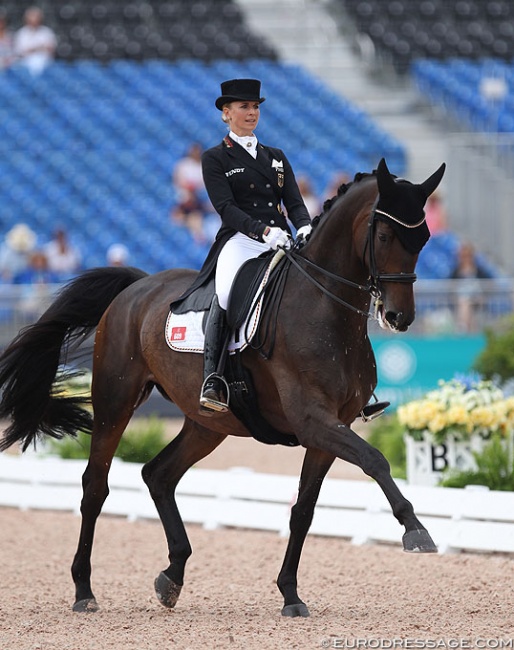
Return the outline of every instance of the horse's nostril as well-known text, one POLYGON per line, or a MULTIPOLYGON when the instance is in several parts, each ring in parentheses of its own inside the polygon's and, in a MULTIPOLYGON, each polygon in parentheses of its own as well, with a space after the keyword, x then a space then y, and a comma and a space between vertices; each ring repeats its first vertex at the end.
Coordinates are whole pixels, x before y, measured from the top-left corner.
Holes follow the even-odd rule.
POLYGON ((392 311, 387 311, 385 315, 386 320, 391 324, 395 324, 397 319, 397 313, 392 311))
POLYGON ((403 312, 399 312, 387 311, 385 317, 387 322, 391 325, 396 328, 400 328, 404 321, 403 312))

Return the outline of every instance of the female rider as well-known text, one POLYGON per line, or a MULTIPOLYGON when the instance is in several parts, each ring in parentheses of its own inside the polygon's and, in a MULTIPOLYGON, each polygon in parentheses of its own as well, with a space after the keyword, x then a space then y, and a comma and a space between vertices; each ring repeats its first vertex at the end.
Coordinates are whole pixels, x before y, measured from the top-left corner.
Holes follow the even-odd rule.
POLYGON ((228 387, 218 368, 226 336, 226 311, 233 280, 244 262, 270 250, 290 246, 291 232, 282 205, 290 221, 297 230, 296 239, 307 239, 312 229, 310 216, 303 200, 291 165, 282 150, 261 144, 254 133, 259 121, 261 104, 266 99, 260 96, 261 82, 255 79, 233 79, 221 83, 221 94, 214 103, 221 112, 221 119, 228 126, 229 132, 222 142, 202 154, 202 170, 204 182, 212 205, 221 217, 222 224, 207 258, 195 282, 179 300, 185 298, 215 274, 215 292, 205 327, 204 378, 200 398, 200 412, 205 415, 228 411, 228 387))

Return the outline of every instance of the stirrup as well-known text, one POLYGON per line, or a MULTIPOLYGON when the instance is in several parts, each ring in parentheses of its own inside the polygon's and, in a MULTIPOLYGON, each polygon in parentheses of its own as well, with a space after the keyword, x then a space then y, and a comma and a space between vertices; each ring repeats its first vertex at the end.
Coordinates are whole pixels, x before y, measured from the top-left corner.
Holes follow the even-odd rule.
POLYGON ((229 403, 229 387, 225 378, 212 372, 204 381, 202 385, 200 399, 200 414, 223 413, 229 410, 228 401, 229 403), (220 383, 218 389, 215 385, 207 387, 207 383, 220 383), (210 395, 204 393, 211 393, 210 395))
POLYGON ((387 407, 391 405, 389 401, 377 401, 367 405, 362 409, 360 413, 363 421, 366 422, 372 421, 382 415, 387 407))

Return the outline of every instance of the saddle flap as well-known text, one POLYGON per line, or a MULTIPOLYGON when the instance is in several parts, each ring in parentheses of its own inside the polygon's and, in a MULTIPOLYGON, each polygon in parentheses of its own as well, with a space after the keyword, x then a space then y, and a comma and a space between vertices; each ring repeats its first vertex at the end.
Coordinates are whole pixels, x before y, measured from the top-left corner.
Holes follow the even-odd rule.
POLYGON ((229 302, 227 312, 227 321, 232 329, 238 329, 244 323, 255 297, 257 292, 261 286, 264 277, 269 266, 270 258, 274 252, 270 251, 256 258, 253 258, 244 263, 237 273, 233 282, 229 297, 229 302))

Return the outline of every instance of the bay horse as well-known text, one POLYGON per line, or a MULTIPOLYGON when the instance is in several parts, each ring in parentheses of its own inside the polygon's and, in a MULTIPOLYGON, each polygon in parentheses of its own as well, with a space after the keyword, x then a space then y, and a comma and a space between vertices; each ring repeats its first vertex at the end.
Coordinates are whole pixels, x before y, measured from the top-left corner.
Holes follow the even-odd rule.
MULTIPOLYGON (((419 185, 392 176, 383 158, 374 173, 359 175, 336 200, 327 201, 323 216, 317 220, 309 240, 301 249, 287 251, 287 272, 275 324, 275 347, 270 359, 249 345, 241 355, 245 366, 251 371, 262 416, 278 431, 295 438, 305 449, 297 500, 290 513, 290 533, 277 584, 284 601, 283 616, 309 616, 309 609, 297 593, 297 569, 323 480, 336 457, 357 465, 380 485, 398 522, 404 527, 403 548, 411 552, 437 552, 437 547, 392 478, 386 458, 352 430, 351 425, 375 391, 377 381, 375 361, 367 330, 372 298, 380 325, 394 331, 406 331, 416 315, 413 287, 418 253, 409 249, 409 237, 417 237, 424 226, 424 204, 443 176, 445 164, 419 185)), ((143 466, 142 474, 162 522, 169 550, 169 565, 157 576, 154 586, 160 604, 174 608, 183 585, 186 563, 192 551, 175 499, 175 488, 186 471, 220 445, 228 435, 249 437, 249 430, 230 412, 209 417, 199 414, 198 402, 202 380, 202 355, 172 351, 165 342, 164 329, 170 306, 192 283, 197 272, 183 269, 169 270, 152 275, 133 268, 97 268, 85 272, 66 284, 39 321, 22 330, 0 356, 1 417, 11 419, 0 445, 1 451, 18 442, 24 450, 40 436, 49 435, 58 438, 83 430, 92 432, 90 456, 83 476, 82 521, 77 550, 72 565, 76 612, 93 612, 99 608, 91 587, 91 557, 96 522, 108 493, 108 474, 117 445, 135 410, 155 387, 184 413, 184 424, 179 434, 152 460, 143 466), (91 399, 94 416, 80 398, 60 395, 53 386, 68 352, 95 330, 91 399)))

